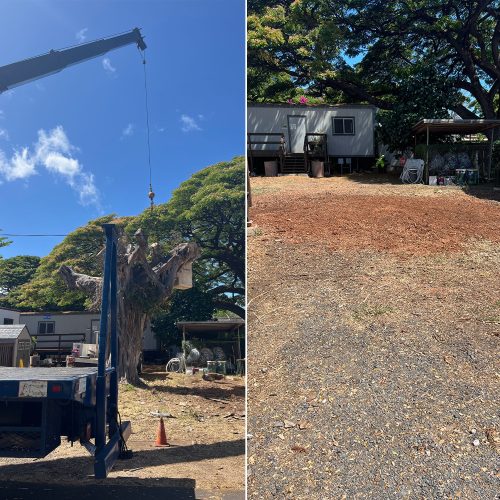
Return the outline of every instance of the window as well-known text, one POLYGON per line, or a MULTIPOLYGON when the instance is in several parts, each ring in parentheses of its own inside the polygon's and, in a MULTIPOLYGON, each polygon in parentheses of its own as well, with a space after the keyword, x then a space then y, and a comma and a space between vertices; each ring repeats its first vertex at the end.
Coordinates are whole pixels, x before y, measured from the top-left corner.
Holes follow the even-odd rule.
POLYGON ((333 135, 355 135, 355 128, 354 117, 337 117, 332 119, 333 121, 333 135))
POLYGON ((53 334, 55 330, 55 322, 49 322, 45 321, 47 322, 39 322, 38 327, 38 334, 53 334))
POLYGON ((14 324, 14 320, 11 318, 4 318, 3 323, 5 325, 12 325, 14 324))

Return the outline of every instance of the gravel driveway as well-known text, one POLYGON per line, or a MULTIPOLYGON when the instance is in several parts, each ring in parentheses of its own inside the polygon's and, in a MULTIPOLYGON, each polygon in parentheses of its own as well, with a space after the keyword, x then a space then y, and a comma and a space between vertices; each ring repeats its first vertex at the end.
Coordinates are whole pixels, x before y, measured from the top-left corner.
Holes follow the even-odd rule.
POLYGON ((500 317, 500 244, 490 233, 500 217, 500 203, 475 199, 459 191, 432 191, 412 186, 371 185, 340 179, 324 179, 309 188, 310 179, 296 178, 252 179, 254 206, 250 214, 254 222, 249 235, 249 481, 248 498, 409 498, 460 498, 495 499, 500 490, 499 459, 500 358, 499 341, 500 317), (352 234, 360 220, 370 221, 370 207, 384 208, 378 202, 382 193, 388 217, 373 217, 374 223, 355 238, 352 234), (326 215, 345 203, 347 193, 351 201, 348 214, 354 223, 349 225, 338 211, 330 224, 326 215), (424 216, 430 207, 437 212, 429 225, 424 216), (439 241, 431 245, 430 229, 439 241), (475 229, 470 221, 484 219, 475 229), (400 224, 389 223, 396 213, 400 224), (447 216, 439 218, 440 205, 447 216))

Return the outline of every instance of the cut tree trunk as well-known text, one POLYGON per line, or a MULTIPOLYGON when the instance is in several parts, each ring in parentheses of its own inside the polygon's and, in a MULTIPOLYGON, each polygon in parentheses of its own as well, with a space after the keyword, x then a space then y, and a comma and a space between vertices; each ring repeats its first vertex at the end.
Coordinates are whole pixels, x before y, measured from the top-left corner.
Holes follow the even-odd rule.
MULTIPOLYGON (((138 366, 142 350, 142 342, 144 330, 150 319, 151 311, 165 301, 172 294, 177 273, 183 266, 196 260, 200 255, 200 251, 196 243, 184 243, 175 247, 169 255, 162 255, 157 244, 148 246, 147 239, 140 228, 134 235, 135 243, 126 245, 123 236, 119 238, 117 266, 118 288, 118 301, 119 375, 120 379, 135 385, 139 384, 138 366)), ((59 273, 66 285, 73 290, 82 290, 93 300, 93 310, 99 310, 102 285, 102 278, 77 273, 68 266, 61 266, 59 273)))

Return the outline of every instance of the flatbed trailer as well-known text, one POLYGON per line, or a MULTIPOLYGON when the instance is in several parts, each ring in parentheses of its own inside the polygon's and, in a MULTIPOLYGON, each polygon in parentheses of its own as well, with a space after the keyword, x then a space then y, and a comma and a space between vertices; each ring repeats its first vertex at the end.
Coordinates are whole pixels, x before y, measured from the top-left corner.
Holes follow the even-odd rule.
POLYGON ((106 250, 102 290, 101 321, 99 333, 99 355, 97 367, 82 367, 26 368, 0 367, 0 457, 44 457, 60 445, 63 435, 71 442, 78 441, 94 456, 94 470, 96 478, 105 478, 123 449, 131 431, 130 422, 119 423, 118 409, 118 343, 117 320, 116 232, 113 224, 105 224, 106 250), (106 368, 106 352, 110 353, 110 366, 106 368), (108 330, 110 345, 107 351, 108 330))

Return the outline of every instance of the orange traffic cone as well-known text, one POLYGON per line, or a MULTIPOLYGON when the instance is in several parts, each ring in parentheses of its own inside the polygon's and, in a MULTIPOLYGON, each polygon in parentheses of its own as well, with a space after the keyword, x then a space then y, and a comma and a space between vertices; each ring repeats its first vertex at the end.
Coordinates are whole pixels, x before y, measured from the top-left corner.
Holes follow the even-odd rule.
POLYGON ((167 440, 164 422, 162 417, 160 417, 160 418, 155 444, 156 447, 165 447, 169 446, 167 440))

